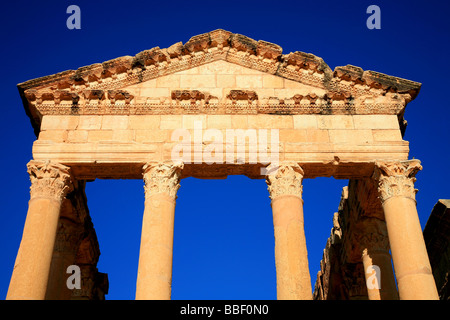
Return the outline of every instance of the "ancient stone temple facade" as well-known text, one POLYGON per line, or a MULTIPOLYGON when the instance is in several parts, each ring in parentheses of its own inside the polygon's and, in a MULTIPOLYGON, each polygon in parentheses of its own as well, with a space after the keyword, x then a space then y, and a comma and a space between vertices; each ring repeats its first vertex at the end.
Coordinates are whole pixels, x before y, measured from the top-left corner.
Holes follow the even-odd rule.
POLYGON ((334 290, 344 290, 347 298, 366 294, 371 299, 438 299, 437 292, 417 215, 414 189, 415 175, 421 168, 419 160, 409 160, 409 143, 402 138, 406 125, 404 118, 405 106, 419 94, 419 83, 348 65, 332 69, 318 56, 301 52, 284 54, 278 45, 222 30, 217 30, 191 38, 185 45, 179 42, 166 49, 154 48, 140 53, 28 81, 17 86, 37 137, 33 145, 33 158, 28 165, 31 182, 30 202, 22 239, 7 295, 7 299, 65 299, 73 296, 102 299, 108 288, 107 276, 96 270, 99 248, 88 212, 83 190, 85 182, 96 179, 142 179, 145 191, 141 241, 135 299, 171 299, 171 289, 174 221, 178 190, 186 177, 215 179, 237 174, 266 180, 273 213, 277 291, 277 299, 313 299, 309 272, 303 216, 302 180, 321 176, 350 180, 347 197, 343 196, 341 211, 348 214, 336 216, 335 232, 346 228, 346 219, 355 220, 352 229, 330 242, 329 246, 351 246, 346 255, 334 258, 349 275, 349 279, 336 279, 334 290), (83 281, 79 294, 68 291, 61 276, 69 264, 84 266, 83 281), (362 278, 369 269, 381 276, 381 289, 362 278))

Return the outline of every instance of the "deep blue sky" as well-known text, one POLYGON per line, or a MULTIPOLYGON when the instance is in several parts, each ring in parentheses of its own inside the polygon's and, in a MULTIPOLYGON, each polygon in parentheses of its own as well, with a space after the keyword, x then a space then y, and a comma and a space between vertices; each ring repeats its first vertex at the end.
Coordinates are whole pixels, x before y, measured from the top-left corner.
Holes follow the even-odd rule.
MULTIPOLYGON (((407 106, 405 117, 409 123, 404 139, 410 141, 410 157, 420 159, 424 168, 417 176, 419 218, 423 228, 435 203, 441 198, 450 198, 450 180, 449 115, 450 103, 448 97, 450 68, 447 60, 450 55, 450 3, 446 1, 300 1, 110 1, 17 1, 3 2, 0 12, 1 61, 3 73, 0 80, 3 123, 0 127, 0 143, 2 171, 2 188, 0 195, 0 300, 5 298, 27 211, 30 184, 25 165, 32 158, 31 149, 35 137, 29 120, 25 114, 16 86, 20 82, 139 52, 157 46, 165 48, 179 41, 186 42, 192 36, 220 28, 283 46, 283 52, 302 51, 321 56, 331 68, 349 64, 423 83, 419 97, 407 106), (81 7, 81 30, 67 30, 66 25, 66 9, 71 3, 81 7), (381 30, 366 29, 366 7, 376 3, 381 9, 381 30)), ((276 299, 273 227, 268 192, 264 180, 252 180, 240 175, 223 180, 201 180, 190 178, 182 180, 176 208, 172 299, 276 299)), ((86 191, 90 211, 100 244, 101 253, 98 270, 109 274, 110 292, 106 299, 134 299, 142 216, 144 205, 143 181, 139 180, 98 180, 88 184, 86 191)), ((314 284, 325 244, 332 226, 332 217, 338 206, 342 188, 348 181, 329 178, 304 180, 304 216, 311 277, 314 284)))

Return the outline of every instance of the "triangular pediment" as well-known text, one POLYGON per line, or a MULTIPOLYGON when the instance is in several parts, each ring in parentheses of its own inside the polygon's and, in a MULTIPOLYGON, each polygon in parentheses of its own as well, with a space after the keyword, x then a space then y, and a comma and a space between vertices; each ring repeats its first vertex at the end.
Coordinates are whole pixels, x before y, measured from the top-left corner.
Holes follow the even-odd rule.
POLYGON ((300 114, 305 113, 332 114, 336 113, 357 114, 377 113, 400 114, 408 102, 415 98, 421 88, 419 83, 370 71, 365 71, 355 66, 336 67, 334 71, 320 58, 311 54, 300 52, 283 54, 280 46, 264 41, 257 41, 242 35, 220 29, 193 37, 185 45, 179 42, 166 49, 155 48, 141 52, 134 57, 128 56, 28 81, 18 85, 27 113, 32 120, 33 125, 37 130, 42 116, 46 114, 91 114, 114 113, 124 114, 169 113, 255 113, 300 114))
POLYGON ((261 104, 275 103, 275 100, 284 101, 306 97, 323 97, 327 91, 322 88, 287 79, 280 76, 257 70, 223 60, 217 60, 166 75, 121 88, 120 91, 127 93, 135 99, 138 104, 148 103, 153 104, 172 102, 185 105, 203 103, 216 104, 237 103, 250 100, 256 100, 261 104))

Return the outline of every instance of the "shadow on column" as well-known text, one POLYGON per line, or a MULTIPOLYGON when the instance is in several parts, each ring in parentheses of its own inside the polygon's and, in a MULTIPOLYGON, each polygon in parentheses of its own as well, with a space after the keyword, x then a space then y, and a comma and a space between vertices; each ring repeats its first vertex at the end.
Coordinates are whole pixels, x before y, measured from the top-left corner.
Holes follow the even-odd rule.
POLYGON ((48 300, 104 300, 109 288, 108 278, 107 274, 99 272, 96 267, 99 259, 100 254, 99 245, 87 205, 87 199, 85 193, 85 181, 77 181, 74 191, 68 194, 62 205, 50 270, 50 274, 45 298, 48 300), (72 272, 67 273, 67 268, 72 265, 79 266, 81 279, 79 289, 75 288, 69 289, 67 284, 68 278, 72 276, 72 272))

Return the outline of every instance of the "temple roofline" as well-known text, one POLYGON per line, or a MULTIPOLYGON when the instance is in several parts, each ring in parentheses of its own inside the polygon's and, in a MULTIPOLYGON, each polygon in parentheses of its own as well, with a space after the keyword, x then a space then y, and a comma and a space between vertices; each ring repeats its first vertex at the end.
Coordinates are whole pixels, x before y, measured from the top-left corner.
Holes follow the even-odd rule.
MULTIPOLYGON (((325 77, 338 78, 356 83, 364 83, 374 87, 381 87, 386 90, 395 90, 399 93, 411 93, 413 100, 421 88, 421 83, 369 70, 364 71, 361 67, 349 65, 336 67, 333 71, 321 58, 311 54, 298 51, 287 54, 282 54, 282 48, 278 45, 261 40, 257 41, 246 36, 219 29, 193 37, 186 43, 178 42, 166 49, 154 48, 140 52, 134 56, 124 56, 103 62, 81 67, 76 70, 68 70, 51 75, 41 77, 20 83, 18 87, 24 91, 28 89, 35 88, 57 84, 61 90, 64 85, 80 82, 88 83, 94 78, 104 78, 126 72, 132 69, 138 68, 145 69, 149 66, 154 65, 174 59, 178 59, 182 56, 191 55, 201 51, 205 52, 209 49, 221 47, 229 47, 263 59, 278 61, 283 68, 289 65, 296 66, 300 69, 310 70, 325 74, 325 77), (59 83, 63 81, 69 83, 59 83)), ((284 77, 275 70, 275 74, 284 77)), ((266 72, 272 73, 267 69, 266 72)))
MULTIPOLYGON (((350 65, 336 67, 333 71, 321 58, 312 54, 297 51, 282 55, 282 47, 262 40, 257 41, 246 36, 220 29, 195 36, 183 45, 180 41, 165 49, 157 47, 143 51, 133 56, 125 56, 103 62, 81 67, 76 70, 69 70, 23 82, 17 85, 27 114, 30 118, 36 133, 39 132, 39 113, 32 109, 31 102, 39 95, 54 94, 77 97, 87 90, 115 90, 145 81, 219 60, 223 60, 249 68, 327 90, 327 96, 338 99, 353 98, 364 96, 383 96, 387 93, 398 95, 404 106, 416 97, 421 87, 420 83, 396 77, 350 65)), ((404 110, 399 110, 398 115, 402 118, 404 110)))

